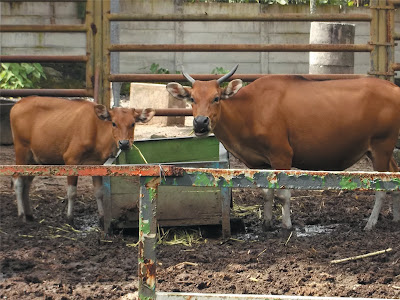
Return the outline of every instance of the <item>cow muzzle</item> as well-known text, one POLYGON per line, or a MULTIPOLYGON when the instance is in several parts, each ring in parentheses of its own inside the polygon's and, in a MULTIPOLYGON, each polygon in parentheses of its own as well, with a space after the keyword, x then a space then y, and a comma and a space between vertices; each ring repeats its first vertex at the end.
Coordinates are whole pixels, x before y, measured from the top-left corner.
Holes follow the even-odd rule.
POLYGON ((194 118, 193 122, 194 132, 196 136, 201 136, 208 135, 210 132, 210 120, 208 117, 202 116, 198 116, 194 118))
POLYGON ((118 143, 119 149, 124 150, 129 150, 130 148, 130 144, 129 140, 120 140, 118 143))

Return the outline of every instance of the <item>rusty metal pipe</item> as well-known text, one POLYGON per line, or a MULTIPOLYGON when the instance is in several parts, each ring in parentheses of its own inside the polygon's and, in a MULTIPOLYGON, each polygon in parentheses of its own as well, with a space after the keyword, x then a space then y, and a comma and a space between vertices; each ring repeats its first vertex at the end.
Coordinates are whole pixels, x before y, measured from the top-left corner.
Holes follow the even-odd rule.
MULTIPOLYGON (((185 76, 178 74, 110 74, 108 79, 112 82, 171 82, 173 81, 186 82, 185 76)), ((290 76, 301 76, 308 79, 313 80, 325 80, 348 79, 352 79, 365 77, 368 75, 360 74, 313 74, 315 75, 307 74, 295 74, 290 76)), ((250 82, 255 80, 266 75, 267 74, 235 74, 230 77, 230 79, 241 79, 246 82, 250 82)), ((200 74, 190 75, 197 80, 217 80, 221 75, 200 74)))
POLYGON ((4 89, 0 91, 0 96, 7 97, 7 96, 12 97, 21 97, 34 95, 43 96, 48 96, 71 97, 93 97, 93 91, 85 89, 16 89, 14 90, 4 89))
POLYGON ((255 16, 251 15, 247 16, 234 16, 226 14, 187 14, 183 15, 169 14, 162 15, 148 14, 112 14, 110 13, 105 16, 111 21, 170 21, 174 22, 187 21, 212 21, 216 22, 237 21, 248 21, 252 22, 257 21, 261 22, 282 21, 295 21, 293 22, 302 21, 328 21, 326 22, 335 21, 361 21, 370 22, 372 18, 370 15, 364 14, 317 14, 313 15, 299 14, 260 14, 255 16))
POLYGON ((86 25, 82 24, 84 25, 1 25, 0 28, 0 32, 62 32, 66 33, 75 32, 86 32, 87 28, 86 25))
POLYGON ((374 49, 374 45, 354 44, 113 44, 107 49, 112 52, 311 52, 370 52, 374 49))
MULTIPOLYGON (((165 109, 155 109, 155 116, 192 116, 193 114, 192 109, 186 109, 172 108, 169 108, 165 109)), ((144 109, 134 109, 140 113, 144 109)))
MULTIPOLYGON (((9 165, 0 165, 0 176, 11 176, 17 174, 23 176, 31 175, 34 176, 160 176, 160 167, 157 165, 142 165, 120 166, 116 166, 110 165, 106 166, 102 165, 89 165, 85 166, 81 165, 9 165)), ((183 169, 184 168, 166 165, 162 167, 163 174, 166 176, 183 176, 183 169)))
POLYGON ((53 56, 25 55, 0 55, 0 61, 3 62, 87 62, 88 60, 88 56, 53 56))

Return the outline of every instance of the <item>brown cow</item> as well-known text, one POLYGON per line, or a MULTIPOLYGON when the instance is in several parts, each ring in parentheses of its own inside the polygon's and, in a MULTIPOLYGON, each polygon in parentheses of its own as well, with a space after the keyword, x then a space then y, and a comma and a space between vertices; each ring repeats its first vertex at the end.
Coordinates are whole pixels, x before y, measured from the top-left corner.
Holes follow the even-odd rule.
MULTIPOLYGON (((155 110, 146 108, 140 115, 135 109, 115 108, 108 110, 105 106, 82 100, 69 100, 58 98, 32 96, 22 99, 14 105, 10 113, 10 119, 14 142, 16 158, 16 164, 21 165, 35 164, 78 165, 103 164, 111 154, 115 153, 118 148, 125 150, 131 148, 134 138, 134 127, 136 122, 147 122, 154 116, 155 110)), ((13 177, 15 191, 17 199, 18 214, 24 221, 33 219, 31 206, 29 198, 29 190, 33 177, 29 176, 13 177)), ((69 222, 73 224, 73 208, 76 195, 78 176, 68 176, 68 206, 67 217, 69 222)), ((102 177, 94 176, 93 181, 95 195, 101 221, 103 218, 103 202, 102 177)))
MULTIPOLYGON (((366 154, 372 161, 375 171, 398 171, 398 167, 392 156, 393 150, 400 130, 400 88, 388 81, 372 78, 345 80, 316 81, 308 80, 301 76, 279 75, 267 75, 244 87, 240 79, 233 80, 223 89, 219 85, 236 71, 237 66, 230 73, 217 80, 205 81, 195 81, 190 75, 183 73, 186 79, 192 83, 192 88, 184 87, 177 83, 169 83, 166 88, 175 98, 187 101, 192 104, 194 120, 194 131, 197 136, 203 136, 213 132, 226 148, 230 152, 242 161, 250 168, 260 168, 287 169, 294 168, 313 170, 343 170, 351 166, 366 154)), ((277 196, 285 202, 282 208, 283 228, 291 228, 290 209, 290 190, 280 190, 277 196)), ((385 192, 377 191, 374 208, 365 229, 372 229, 377 222, 385 192)), ((265 190, 266 200, 264 211, 264 227, 272 226, 272 212, 273 190, 265 190)), ((400 221, 400 194, 396 192, 393 196, 393 221, 400 221)))

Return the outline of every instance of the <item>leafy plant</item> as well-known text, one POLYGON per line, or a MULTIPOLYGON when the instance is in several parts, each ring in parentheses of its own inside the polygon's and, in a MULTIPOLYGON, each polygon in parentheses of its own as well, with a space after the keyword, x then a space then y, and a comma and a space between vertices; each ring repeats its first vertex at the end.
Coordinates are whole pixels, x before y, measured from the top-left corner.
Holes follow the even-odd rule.
POLYGON ((150 72, 153 74, 170 74, 169 70, 164 68, 159 67, 159 64, 153 63, 152 63, 150 67, 150 72))
POLYGON ((225 69, 222 67, 215 67, 211 72, 211 74, 216 74, 214 75, 222 74, 226 74, 230 71, 225 69))
MULTIPOLYGON (((203 2, 209 3, 213 2, 232 3, 253 3, 266 4, 273 5, 271 4, 290 5, 300 5, 309 4, 311 0, 185 0, 190 3, 203 2)), ((368 6, 370 1, 368 0, 317 0, 317 5, 328 5, 349 6, 368 6)))
POLYGON ((39 83, 42 78, 46 79, 46 76, 41 65, 38 63, 29 64, 31 63, 1 63, 0 74, 0 89, 11 89, 28 88, 32 88, 39 87, 39 83))

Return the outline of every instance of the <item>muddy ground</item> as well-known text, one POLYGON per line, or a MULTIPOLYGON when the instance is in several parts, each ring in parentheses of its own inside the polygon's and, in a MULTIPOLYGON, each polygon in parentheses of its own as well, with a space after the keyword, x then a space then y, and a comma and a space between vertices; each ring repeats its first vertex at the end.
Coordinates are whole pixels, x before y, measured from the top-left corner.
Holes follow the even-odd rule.
MULTIPOLYGON (((362 231, 373 205, 373 195, 369 192, 310 191, 295 191, 292 203, 293 232, 284 232, 278 229, 264 234, 261 230, 260 214, 262 199, 258 190, 239 189, 233 191, 236 219, 232 238, 227 240, 221 238, 218 227, 194 228, 198 238, 192 245, 176 244, 170 245, 165 242, 157 246, 157 291, 183 292, 294 295, 358 297, 400 299, 400 224, 393 224, 389 201, 384 205, 377 228, 371 232, 362 231), (376 256, 332 265, 332 260, 384 250, 389 248, 393 251, 376 256)), ((137 232, 116 232, 112 235, 106 235, 97 225, 97 212, 90 178, 80 178, 78 190, 79 200, 76 205, 76 229, 66 226, 66 179, 53 177, 35 178, 31 191, 35 218, 34 222, 23 224, 17 219, 17 209, 13 191, 10 186, 10 178, 0 176, 0 299, 133 299, 137 288, 137 232)), ((14 164, 13 146, 0 146, 0 164, 14 164)), ((234 158, 232 162, 234 167, 242 167, 234 158)), ((275 216, 279 218, 279 207, 277 203, 275 216)))

